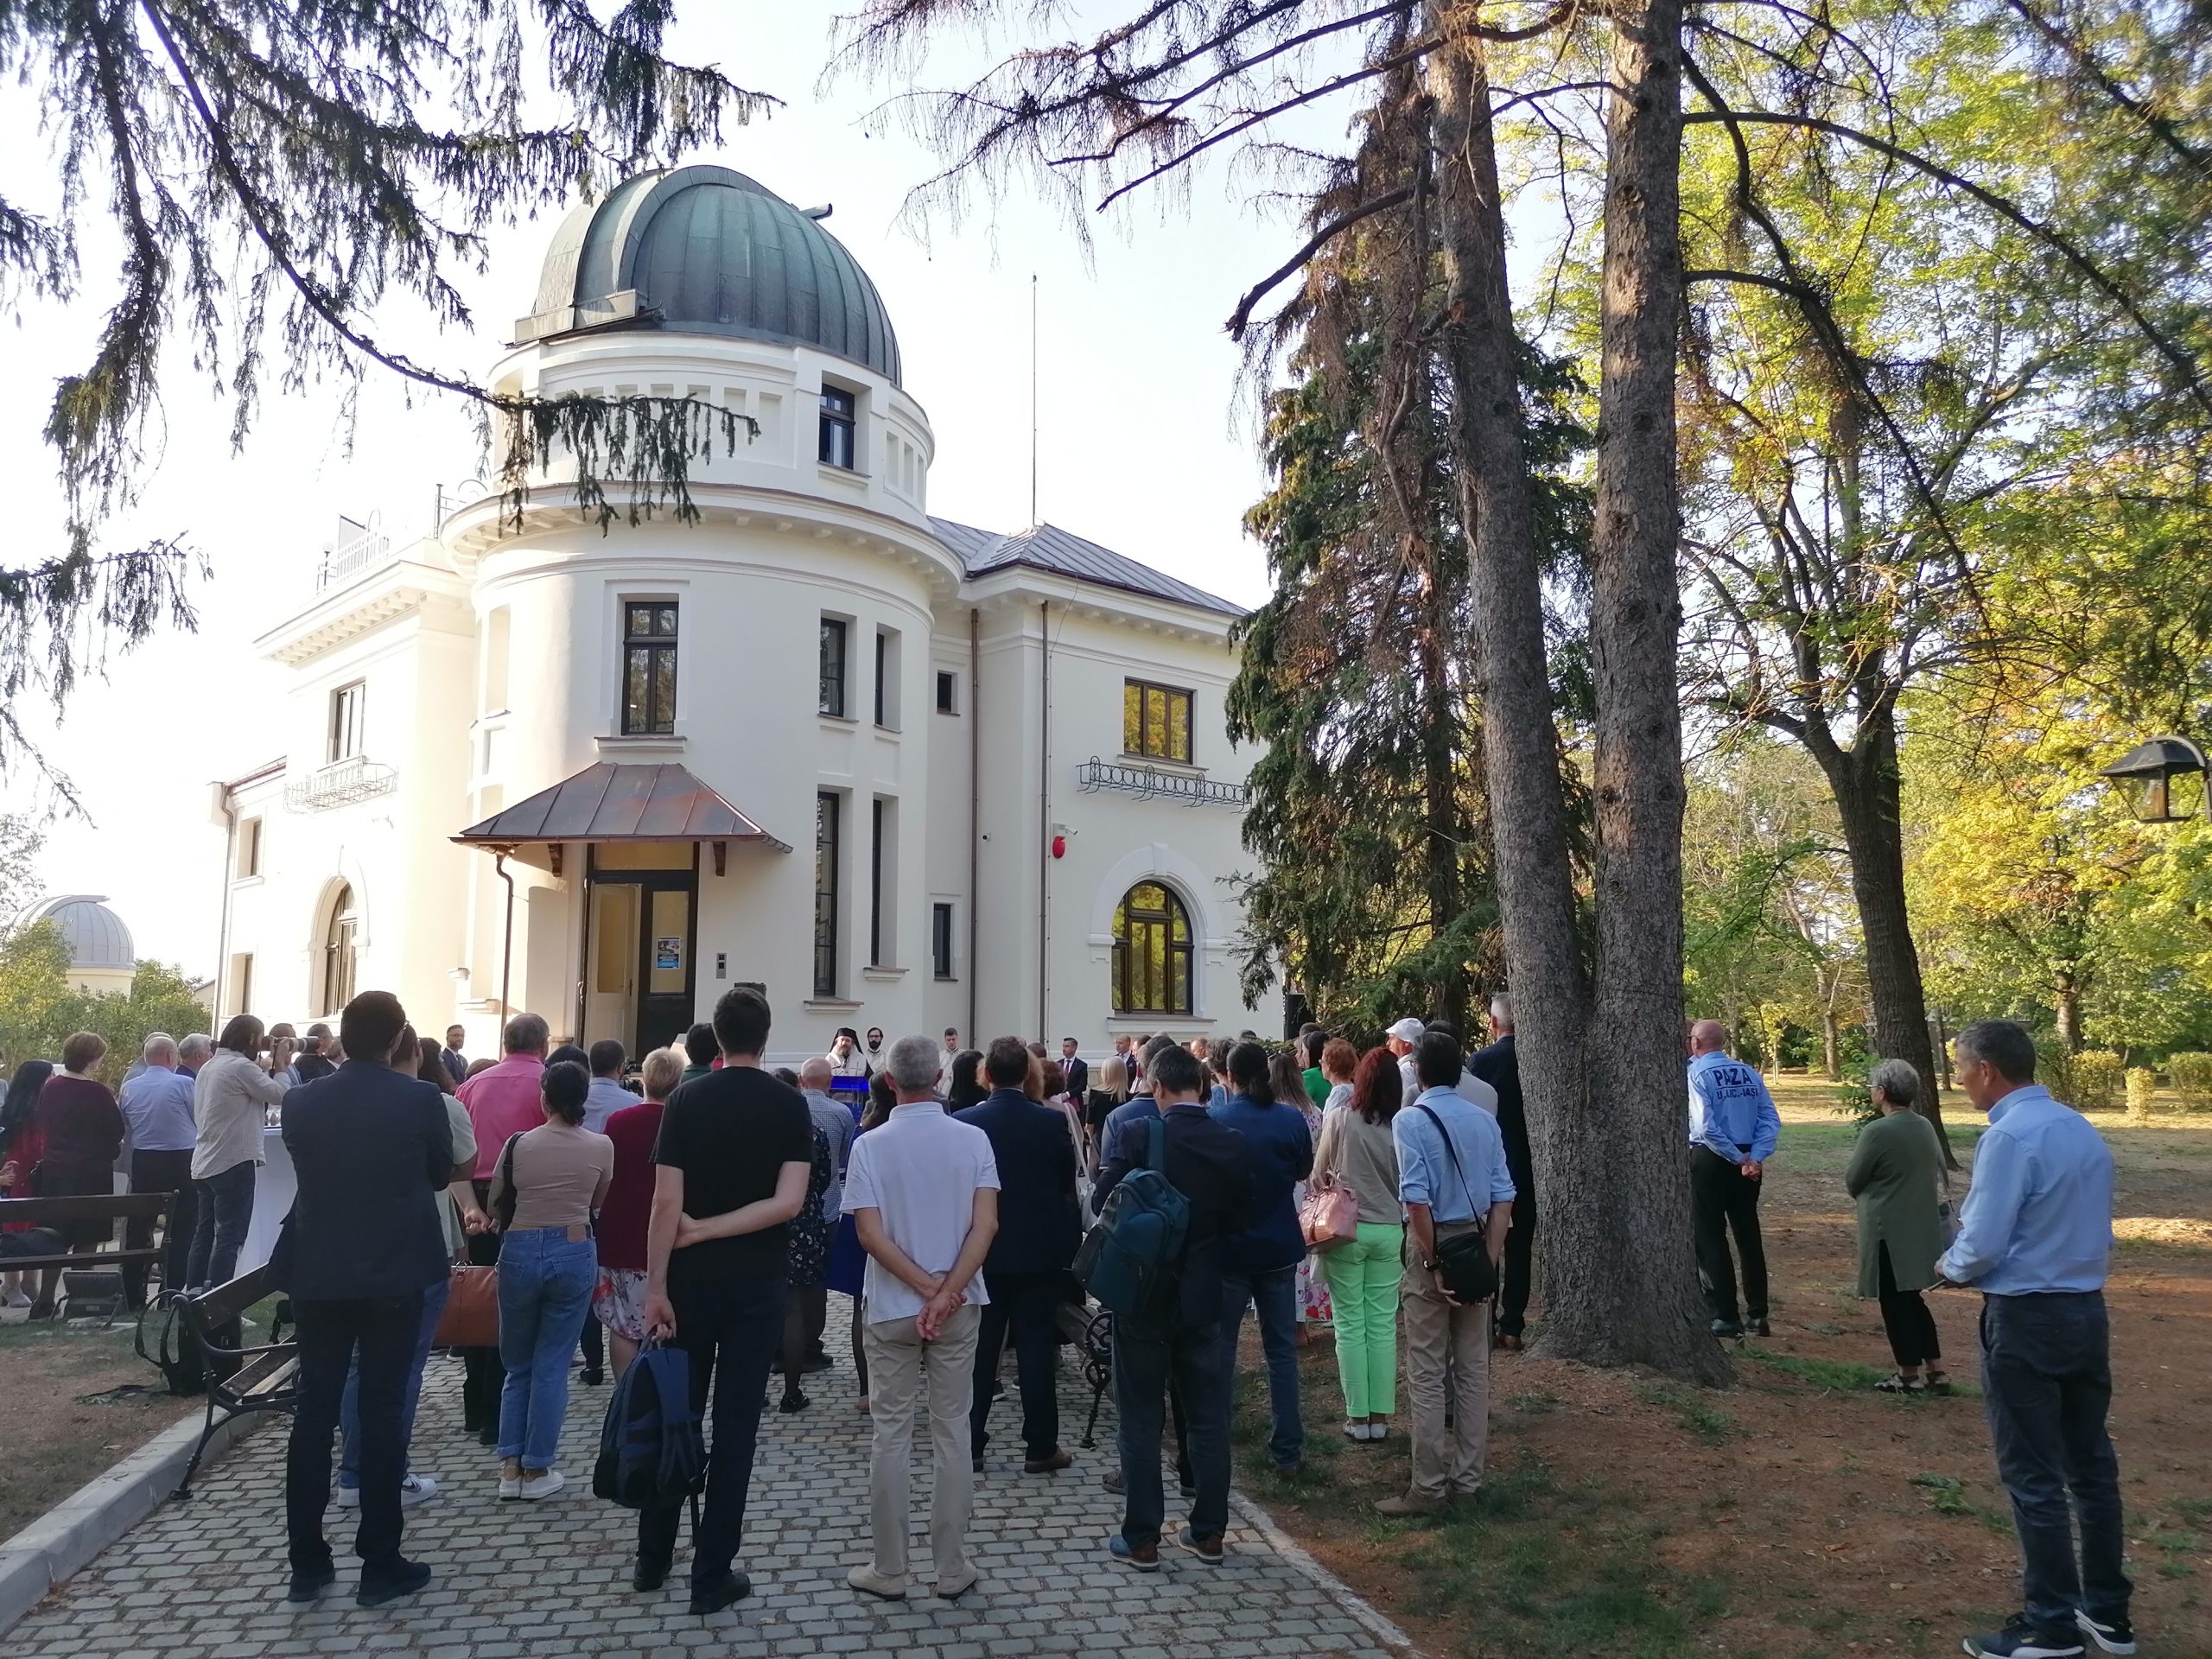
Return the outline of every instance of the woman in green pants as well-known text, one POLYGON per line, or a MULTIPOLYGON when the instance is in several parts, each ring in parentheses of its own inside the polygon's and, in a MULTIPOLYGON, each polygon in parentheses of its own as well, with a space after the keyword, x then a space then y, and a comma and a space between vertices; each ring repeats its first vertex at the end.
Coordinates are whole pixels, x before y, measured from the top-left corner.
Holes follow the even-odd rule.
POLYGON ((1395 1057, 1378 1047, 1358 1058, 1349 1099, 1326 1110, 1313 1162, 1317 1179, 1324 1170, 1354 1193, 1357 1205, 1357 1237, 1319 1255, 1334 1306, 1337 1355, 1347 1414, 1344 1433, 1355 1441, 1380 1441, 1386 1438, 1396 1385, 1396 1328, 1404 1231, 1391 1121, 1402 1104, 1402 1083, 1395 1057))

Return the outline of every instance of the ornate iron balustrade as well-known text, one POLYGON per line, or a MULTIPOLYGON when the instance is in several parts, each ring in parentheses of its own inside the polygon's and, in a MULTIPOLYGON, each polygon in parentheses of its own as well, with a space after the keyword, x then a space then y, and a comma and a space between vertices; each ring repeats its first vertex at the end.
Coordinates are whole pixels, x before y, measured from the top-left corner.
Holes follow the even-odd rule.
POLYGON ((370 799, 395 791, 397 774, 394 767, 357 757, 318 769, 304 777, 287 781, 284 800, 289 810, 302 811, 317 811, 370 799))
POLYGON ((379 529, 374 519, 365 525, 341 518, 341 534, 336 543, 322 555, 316 571, 315 588, 319 593, 348 579, 362 570, 384 562, 393 551, 390 537, 379 529))
POLYGON ((1134 794, 1140 798, 1167 799, 1186 806, 1215 805, 1242 810, 1249 802, 1249 790, 1245 785, 1219 782, 1180 772, 1160 771, 1150 766, 1109 762, 1095 756, 1077 766, 1078 787, 1086 793, 1108 789, 1134 794))

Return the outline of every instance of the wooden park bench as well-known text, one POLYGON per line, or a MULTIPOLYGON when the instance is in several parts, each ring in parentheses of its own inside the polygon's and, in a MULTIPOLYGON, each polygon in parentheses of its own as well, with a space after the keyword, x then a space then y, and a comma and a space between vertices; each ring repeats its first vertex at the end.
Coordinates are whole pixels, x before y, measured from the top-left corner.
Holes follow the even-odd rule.
POLYGON ((266 1344, 245 1345, 240 1335, 244 1313, 270 1294, 266 1264, 184 1302, 183 1312, 190 1338, 200 1350, 207 1378, 207 1410, 202 1433, 175 1496, 184 1499, 219 1421, 257 1412, 292 1412, 301 1391, 297 1340, 283 1340, 281 1320, 266 1344))
POLYGON ((1081 1355, 1084 1379, 1094 1395, 1081 1444, 1085 1450, 1096 1448, 1095 1431, 1103 1399, 1113 1381, 1112 1359, 1113 1313, 1082 1300, 1059 1303, 1056 1317, 1061 1338, 1081 1355))
MULTIPOLYGON (((109 1236, 103 1247, 86 1251, 69 1250, 35 1255, 0 1255, 0 1271, 35 1273, 56 1267, 77 1274, 118 1270, 126 1264, 144 1262, 150 1268, 161 1260, 164 1248, 159 1242, 137 1249, 117 1244, 114 1224, 117 1221, 150 1220, 149 1232, 166 1234, 174 1194, 166 1192, 0 1199, 0 1224, 20 1224, 57 1230, 66 1235, 79 1226, 96 1222, 106 1224, 109 1236)), ((119 1306, 123 1299, 119 1291, 115 1304, 119 1306)))

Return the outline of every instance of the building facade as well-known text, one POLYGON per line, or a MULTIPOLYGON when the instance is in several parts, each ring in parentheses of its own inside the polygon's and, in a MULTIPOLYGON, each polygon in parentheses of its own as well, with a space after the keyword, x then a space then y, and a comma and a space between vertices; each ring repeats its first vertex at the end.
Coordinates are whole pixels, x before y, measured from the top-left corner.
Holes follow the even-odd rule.
POLYGON ((358 527, 320 561, 312 596, 257 645, 291 671, 278 757, 215 790, 228 849, 218 1012, 327 1018, 360 987, 395 988, 426 1035, 457 1020, 486 1053, 505 1011, 535 1010, 569 1038, 618 1037, 635 1053, 682 1032, 734 983, 761 985, 776 1009, 775 1053, 822 1052, 838 1027, 1077 1039, 1095 1052, 1116 1033, 1265 1027, 1238 988, 1240 826, 1250 760, 1223 736, 1236 607, 1050 524, 1001 536, 928 515, 936 435, 906 387, 889 318, 868 277, 817 220, 729 169, 698 165, 632 179, 556 232, 537 303, 491 382, 501 391, 691 397, 747 417, 752 441, 693 467, 696 518, 600 528, 580 518, 555 461, 516 528, 490 496, 443 514, 435 537, 407 546, 358 527))

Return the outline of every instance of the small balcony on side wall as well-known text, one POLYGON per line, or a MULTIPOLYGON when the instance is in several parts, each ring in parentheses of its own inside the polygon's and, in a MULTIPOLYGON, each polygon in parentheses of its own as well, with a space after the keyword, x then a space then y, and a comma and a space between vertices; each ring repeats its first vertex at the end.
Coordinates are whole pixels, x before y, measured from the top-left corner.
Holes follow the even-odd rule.
POLYGON ((1246 784, 1219 782, 1185 772, 1159 769, 1147 765, 1107 761, 1095 756, 1076 766, 1078 788, 1086 793, 1106 790, 1132 794, 1141 798, 1158 798, 1188 806, 1210 805, 1243 810, 1249 798, 1246 784))
POLYGON ((393 791, 397 785, 397 768, 358 756, 328 765, 287 781, 284 794, 287 809, 296 811, 320 811, 365 801, 393 791))

